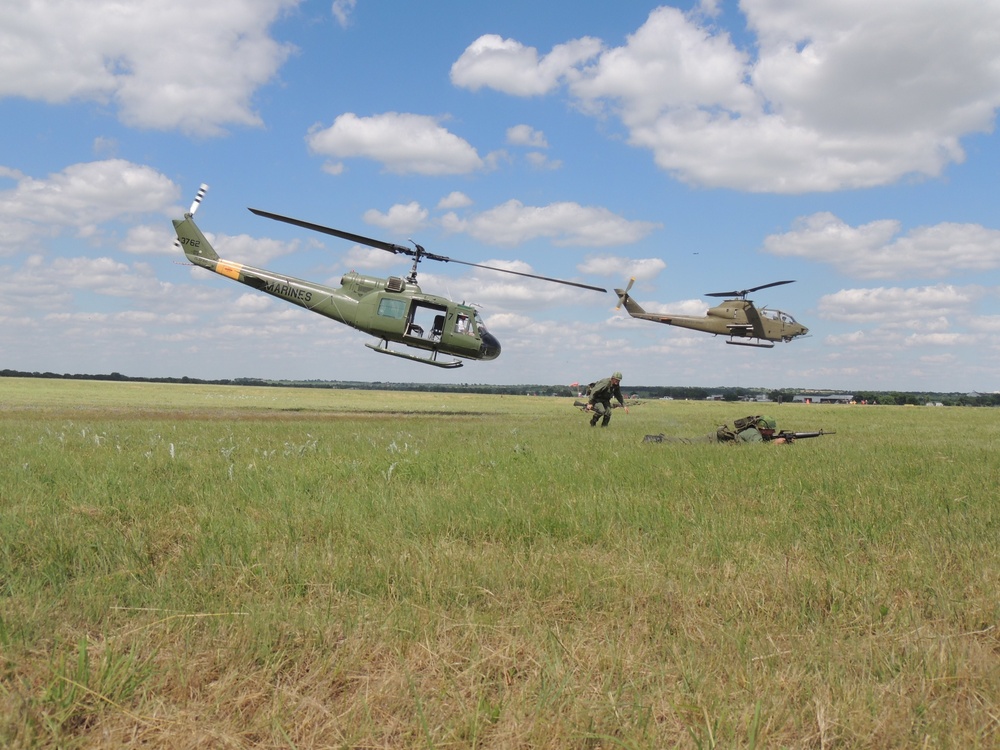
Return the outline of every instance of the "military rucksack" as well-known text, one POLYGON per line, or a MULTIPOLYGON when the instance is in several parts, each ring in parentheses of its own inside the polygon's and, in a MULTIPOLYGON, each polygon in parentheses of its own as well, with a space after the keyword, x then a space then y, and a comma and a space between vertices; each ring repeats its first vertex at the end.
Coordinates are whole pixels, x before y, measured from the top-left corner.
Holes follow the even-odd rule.
POLYGON ((771 422, 768 418, 763 417, 759 415, 752 415, 734 420, 732 429, 727 425, 720 426, 717 430, 716 437, 719 442, 736 442, 739 438, 739 434, 748 429, 757 429, 759 432, 762 427, 771 422))
POLYGON ((726 425, 722 425, 717 428, 716 436, 717 442, 732 442, 737 440, 737 433, 726 425))

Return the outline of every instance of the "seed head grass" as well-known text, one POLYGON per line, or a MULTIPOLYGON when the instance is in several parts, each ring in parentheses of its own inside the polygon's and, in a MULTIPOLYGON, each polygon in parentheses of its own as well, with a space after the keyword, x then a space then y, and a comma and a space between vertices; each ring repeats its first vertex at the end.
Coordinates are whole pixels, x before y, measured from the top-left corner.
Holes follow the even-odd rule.
POLYGON ((11 748, 124 746, 211 748, 308 747, 646 747, 987 748, 1000 744, 1000 515, 995 448, 1000 431, 993 409, 767 404, 781 429, 837 431, 787 446, 643 443, 644 434, 697 437, 761 406, 660 400, 615 412, 609 428, 593 428, 568 399, 527 397, 0 379, 0 745, 11 748))

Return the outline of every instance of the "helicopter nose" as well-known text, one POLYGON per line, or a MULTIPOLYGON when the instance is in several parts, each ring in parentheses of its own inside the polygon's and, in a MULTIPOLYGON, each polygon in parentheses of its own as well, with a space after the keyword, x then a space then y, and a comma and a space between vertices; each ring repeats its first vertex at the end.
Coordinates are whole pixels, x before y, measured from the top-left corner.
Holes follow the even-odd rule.
POLYGON ((487 331, 481 331, 481 337, 482 343, 480 349, 480 358, 486 360, 491 360, 495 359, 500 355, 501 347, 497 338, 487 331))

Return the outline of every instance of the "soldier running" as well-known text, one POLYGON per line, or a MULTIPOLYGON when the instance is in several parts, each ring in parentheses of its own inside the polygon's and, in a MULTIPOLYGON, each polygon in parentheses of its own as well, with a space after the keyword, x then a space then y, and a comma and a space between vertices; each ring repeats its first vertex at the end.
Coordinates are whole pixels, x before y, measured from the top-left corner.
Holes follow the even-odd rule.
POLYGON ((620 387, 622 376, 621 371, 616 371, 608 378, 602 379, 593 384, 589 390, 588 410, 592 410, 594 414, 590 421, 590 427, 596 426, 598 421, 602 419, 601 426, 606 428, 611 420, 612 412, 611 398, 615 398, 628 414, 628 408, 625 404, 620 387))

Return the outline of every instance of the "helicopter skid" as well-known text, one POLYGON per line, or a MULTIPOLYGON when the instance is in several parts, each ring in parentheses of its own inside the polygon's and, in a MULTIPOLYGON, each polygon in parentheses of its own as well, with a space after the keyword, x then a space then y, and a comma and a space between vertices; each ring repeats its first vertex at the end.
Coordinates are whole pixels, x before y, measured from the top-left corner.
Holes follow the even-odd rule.
POLYGON ((760 348, 773 348, 775 343, 767 342, 759 342, 755 343, 751 342, 738 341, 730 339, 725 342, 728 344, 751 347, 760 348))
MULTIPOLYGON (((385 354, 447 369, 462 367, 463 363, 459 360, 445 361, 447 362, 438 361, 434 358, 427 358, 391 350, 381 344, 377 345, 366 343, 365 346, 379 353, 385 354)), ((432 356, 436 357, 436 353, 432 356)))

